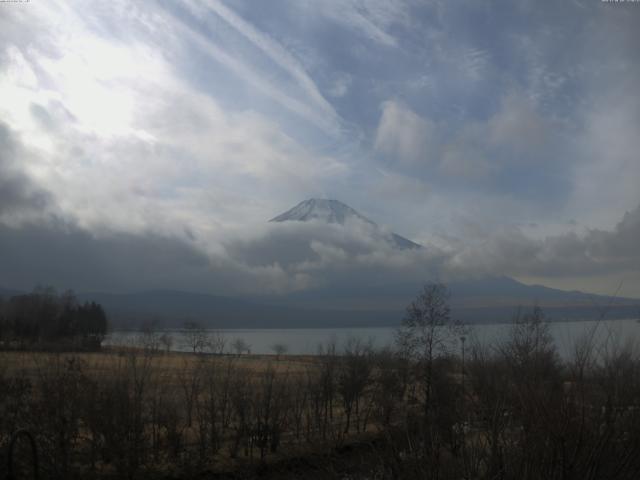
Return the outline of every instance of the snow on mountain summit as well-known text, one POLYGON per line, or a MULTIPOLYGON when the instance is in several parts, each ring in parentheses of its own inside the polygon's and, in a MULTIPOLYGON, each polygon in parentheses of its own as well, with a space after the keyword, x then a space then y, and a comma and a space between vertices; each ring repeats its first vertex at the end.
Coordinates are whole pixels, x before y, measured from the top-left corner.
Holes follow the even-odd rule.
POLYGON ((367 218, 352 208, 337 200, 312 198, 303 201, 294 207, 270 220, 270 222, 301 221, 303 222, 315 220, 321 221, 327 223, 344 225, 348 222, 356 220, 367 224, 377 231, 389 241, 395 248, 406 249, 420 248, 421 246, 401 236, 394 233, 386 234, 381 231, 376 223, 367 218))
POLYGON ((356 219, 374 225, 374 223, 347 205, 337 200, 311 198, 300 203, 294 207, 269 221, 272 222, 320 220, 329 223, 336 223, 344 225, 347 220, 356 219))

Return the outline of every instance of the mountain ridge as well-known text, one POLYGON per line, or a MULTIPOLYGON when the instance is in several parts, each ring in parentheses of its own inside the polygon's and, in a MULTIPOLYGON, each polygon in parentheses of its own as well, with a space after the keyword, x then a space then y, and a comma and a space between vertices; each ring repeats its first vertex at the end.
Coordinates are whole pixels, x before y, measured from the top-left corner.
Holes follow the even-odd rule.
POLYGON ((344 226, 351 222, 361 222, 370 227, 380 236, 396 248, 401 249, 411 249, 422 248, 421 245, 393 232, 387 233, 382 231, 378 224, 363 215, 348 205, 338 200, 333 199, 311 198, 299 203, 293 207, 268 221, 279 223, 281 222, 296 221, 302 222, 318 221, 330 224, 336 224, 344 226))
MULTIPOLYGON (((386 327, 399 325, 407 305, 420 290, 408 284, 394 288, 394 292, 362 287, 343 294, 346 301, 361 297, 363 301, 361 307, 345 301, 330 290, 304 292, 298 295, 261 297, 232 297, 199 292, 161 289, 124 293, 94 292, 81 292, 76 295, 81 302, 95 301, 103 305, 115 329, 138 328, 151 322, 166 328, 182 327, 186 320, 195 320, 210 328, 315 328, 386 327), (371 303, 374 298, 378 303, 371 303)), ((491 279, 450 283, 452 317, 466 323, 503 323, 512 320, 519 310, 536 304, 541 306, 550 321, 636 318, 640 309, 640 299, 606 297, 575 291, 569 292, 542 286, 530 286, 508 277, 496 277, 491 279), (495 302, 495 298, 503 297, 511 300, 505 303, 495 302), (477 304, 467 301, 471 297, 485 300, 477 304)), ((4 297, 25 292, 4 288, 4 297)))
MULTIPOLYGON (((169 327, 179 327, 187 320, 196 320, 211 328, 325 328, 393 326, 399 325, 409 301, 413 299, 419 290, 411 290, 401 302, 389 302, 382 308, 369 304, 370 295, 364 308, 355 308, 335 302, 331 303, 321 300, 322 308, 307 300, 297 304, 283 297, 280 304, 275 297, 229 297, 209 294, 170 290, 154 290, 122 294, 111 294, 98 292, 77 294, 81 301, 96 301, 102 304, 117 326, 130 326, 154 319, 169 327)), ((570 298, 579 294, 584 301, 570 305, 525 295, 529 286, 512 279, 508 279, 522 294, 509 303, 486 303, 476 305, 465 301, 464 289, 454 282, 449 284, 452 295, 451 308, 453 317, 467 323, 504 323, 512 320, 519 310, 528 308, 535 304, 541 306, 550 321, 574 320, 596 320, 602 318, 635 318, 640 307, 640 300, 621 298, 609 305, 611 298, 579 292, 572 292, 542 287, 555 298, 561 298, 568 293, 570 298)), ((500 294, 491 290, 498 285, 490 282, 486 294, 500 294)), ((530 292, 540 294, 538 289, 530 292)), ((375 298, 377 292, 370 292, 375 298)))

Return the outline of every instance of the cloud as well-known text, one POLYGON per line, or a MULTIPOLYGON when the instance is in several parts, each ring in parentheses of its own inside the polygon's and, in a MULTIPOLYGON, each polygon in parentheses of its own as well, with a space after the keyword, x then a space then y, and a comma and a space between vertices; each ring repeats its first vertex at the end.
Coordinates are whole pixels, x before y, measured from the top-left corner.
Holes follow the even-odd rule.
MULTIPOLYGON (((13 9, 14 20, 24 25, 49 18, 45 28, 34 32, 25 45, 8 42, 3 59, 7 68, 0 75, 0 114, 11 129, 19 133, 23 143, 20 154, 23 179, 56 200, 64 217, 91 231, 119 231, 125 233, 152 231, 164 235, 183 235, 186 228, 202 243, 222 224, 229 226, 248 221, 265 219, 275 207, 319 190, 326 178, 341 178, 349 173, 345 163, 329 155, 318 154, 284 131, 283 124, 261 111, 229 108, 201 89, 172 60, 188 51, 196 37, 207 53, 211 48, 242 68, 250 68, 217 46, 202 34, 162 9, 139 11, 134 8, 118 26, 127 42, 112 33, 114 18, 82 9, 71 11, 62 3, 60 11, 52 6, 35 5, 19 17, 13 9), (66 17, 67 35, 50 26, 60 16, 66 17)), ((297 103, 320 123, 335 125, 319 107, 297 103)), ((244 80, 265 84, 264 77, 254 72, 244 80)), ((286 102, 291 98, 280 89, 272 91, 286 102)), ((118 18, 117 5, 106 9, 118 18)))
POLYGON ((0 221, 11 223, 18 223, 29 217, 38 216, 45 211, 52 201, 51 195, 32 181, 23 170, 20 162, 25 160, 21 142, 15 138, 15 133, 0 121, 0 221))
POLYGON ((485 50, 477 48, 469 48, 464 50, 457 60, 459 61, 458 67, 469 80, 473 82, 476 82, 483 79, 486 74, 487 69, 490 68, 490 53, 485 50))
POLYGON ((220 232, 215 240, 221 247, 207 251, 189 236, 171 236, 148 232, 133 233, 111 232, 93 233, 75 224, 50 217, 47 221, 28 223, 15 227, 0 224, 0 263, 4 266, 0 275, 0 284, 28 290, 37 284, 49 284, 62 288, 73 288, 78 290, 129 291, 156 289, 171 289, 209 292, 230 295, 254 295, 277 294, 327 286, 348 285, 350 281, 366 286, 370 280, 380 282, 395 278, 407 278, 406 268, 416 263, 417 255, 413 260, 397 251, 380 238, 370 238, 364 225, 352 225, 347 228, 310 223, 268 224, 253 231, 243 230, 220 232))
POLYGON ((186 288, 204 287, 202 272, 207 269, 208 257, 179 241, 152 235, 140 236, 132 234, 117 234, 109 236, 97 236, 72 224, 52 220, 46 223, 26 224, 16 228, 0 225, 0 254, 3 267, 0 277, 0 284, 29 289, 38 284, 49 284, 63 288, 73 288, 83 291, 99 290, 118 291, 176 286, 184 280, 186 288))
POLYGON ((406 106, 396 100, 387 100, 382 105, 382 113, 376 133, 374 148, 379 152, 397 161, 408 163, 428 163, 436 152, 434 148, 434 143, 436 139, 436 128, 433 122, 418 115, 406 106))
POLYGON ((640 252, 637 247, 637 240, 640 236, 640 205, 631 212, 627 212, 613 230, 589 229, 584 234, 570 233, 548 236, 538 239, 525 235, 520 228, 503 229, 488 236, 482 244, 463 248, 456 253, 452 259, 454 267, 471 271, 476 270, 485 274, 502 274, 554 278, 586 276, 599 274, 624 278, 632 272, 634 285, 631 290, 640 292, 640 278, 637 273, 640 269, 640 252))
POLYGON ((637 92, 638 9, 603 4, 589 9, 519 2, 496 9, 469 3, 463 9, 450 2, 365 1, 325 2, 290 1, 265 7, 242 1, 151 2, 142 6, 121 0, 89 5, 70 0, 6 8, 0 18, 0 141, 0 225, 29 238, 39 233, 48 238, 98 245, 127 259, 123 245, 167 240, 166 255, 183 264, 192 250, 203 266, 185 270, 180 279, 191 288, 288 291, 333 282, 401 281, 403 274, 417 278, 420 271, 444 275, 498 273, 554 279, 597 277, 607 280, 637 267, 632 213, 618 226, 619 213, 638 205, 640 101, 637 92), (356 231, 348 234, 255 227, 298 201, 319 194, 350 202, 408 237, 432 245, 420 253, 400 254, 356 231))
POLYGON ((263 223, 257 226, 219 230, 203 244, 194 234, 171 235, 152 232, 126 233, 114 231, 92 232, 75 224, 52 217, 45 221, 25 222, 18 226, 0 225, 0 283, 16 288, 28 288, 40 282, 82 290, 127 291, 153 289, 178 289, 232 295, 276 295, 300 291, 323 289, 368 289, 382 287, 395 291, 400 286, 415 286, 430 280, 451 281, 478 277, 507 275, 519 277, 535 276, 554 280, 596 275, 625 278, 630 293, 640 291, 640 256, 636 245, 640 229, 640 206, 625 215, 613 230, 589 230, 582 234, 562 234, 535 239, 526 235, 521 228, 475 230, 479 241, 472 243, 453 237, 434 237, 420 250, 397 250, 366 223, 354 222, 344 226, 310 222, 263 223))
POLYGON ((625 83, 620 88, 610 92, 604 92, 602 97, 584 112, 584 126, 575 139, 578 149, 579 158, 576 162, 572 172, 573 188, 569 201, 570 209, 582 212, 583 221, 609 227, 616 218, 612 213, 625 210, 639 201, 640 163, 637 156, 640 149, 640 138, 637 134, 637 126, 640 122, 640 101, 635 91, 636 87, 625 83))
POLYGON ((411 203, 418 203, 423 202, 429 199, 431 194, 431 187, 426 183, 417 178, 387 170, 381 169, 377 169, 381 176, 373 183, 370 193, 378 198, 391 198, 395 200, 401 199, 411 203))
POLYGON ((487 131, 488 143, 494 147, 507 149, 511 161, 518 161, 524 156, 535 155, 543 148, 549 148, 551 141, 551 134, 550 129, 535 109, 531 102, 521 93, 510 92, 502 98, 499 110, 488 120, 487 131))
POLYGON ((301 279, 284 270, 279 264, 255 265, 238 261, 220 252, 206 251, 196 242, 185 236, 172 236, 146 232, 135 233, 109 232, 94 233, 75 224, 54 218, 34 223, 26 223, 16 227, 0 224, 0 262, 3 266, 0 276, 0 285, 27 290, 38 284, 52 285, 61 288, 72 288, 81 292, 94 291, 120 292, 141 291, 152 289, 169 289, 231 295, 250 294, 271 294, 296 290, 304 286, 301 279))
POLYGON ((344 97, 348 92, 351 86, 353 80, 351 76, 347 74, 337 74, 331 87, 328 91, 329 95, 333 97, 344 97))
POLYGON ((297 82, 304 91, 310 100, 334 122, 339 120, 335 111, 322 95, 313 81, 297 58, 272 37, 261 32, 248 22, 244 20, 221 2, 216 0, 206 0, 205 5, 213 11, 263 52, 279 66, 288 72, 297 82))
POLYGON ((543 118, 536 109, 532 101, 522 92, 511 91, 501 97, 498 108, 485 121, 471 122, 458 130, 443 149, 442 166, 444 173, 478 178, 491 174, 497 174, 513 166, 537 169, 550 162, 561 153, 552 134, 554 124, 548 119, 543 118))
POLYGON ((465 179, 481 180, 490 174, 495 173, 496 167, 485 155, 486 155, 473 140, 463 140, 459 137, 456 142, 445 146, 442 150, 442 155, 439 167, 441 172, 450 177, 465 179))
POLYGON ((350 0, 345 2, 327 1, 319 4, 314 2, 294 2, 297 4, 302 3, 310 15, 315 15, 319 13, 327 18, 359 33, 369 40, 387 47, 394 47, 398 45, 398 40, 390 31, 391 27, 398 24, 405 25, 409 23, 409 14, 406 2, 395 0, 390 1, 378 0, 363 1, 359 0, 350 0))
POLYGON ((388 100, 382 103, 382 113, 376 132, 374 147, 377 151, 387 157, 405 164, 415 166, 437 165, 440 172, 446 176, 463 180, 480 180, 497 175, 511 167, 533 162, 537 168, 550 161, 553 156, 558 154, 550 123, 542 117, 523 93, 509 92, 502 97, 498 108, 484 121, 470 122, 450 132, 451 127, 437 125, 434 121, 413 111, 403 103, 395 100, 388 100))
POLYGON ((244 62, 234 55, 209 40, 204 34, 181 23, 174 24, 180 37, 185 38, 208 56, 235 74, 236 78, 248 83, 262 93, 293 113, 332 134, 336 134, 338 130, 335 124, 335 119, 311 107, 303 100, 299 100, 265 79, 263 75, 249 64, 244 62))

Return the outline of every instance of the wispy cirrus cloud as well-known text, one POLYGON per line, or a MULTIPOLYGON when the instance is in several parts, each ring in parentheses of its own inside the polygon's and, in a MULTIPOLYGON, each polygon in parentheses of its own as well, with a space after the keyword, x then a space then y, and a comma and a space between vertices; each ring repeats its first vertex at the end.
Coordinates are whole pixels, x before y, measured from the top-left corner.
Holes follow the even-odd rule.
POLYGON ((319 4, 312 2, 301 2, 311 15, 319 13, 329 19, 355 31, 362 35, 367 39, 387 47, 398 47, 398 40, 390 30, 392 26, 399 24, 404 25, 408 24, 410 20, 407 3, 401 0, 383 1, 376 0, 372 1, 350 0, 345 2, 329 1, 319 4))
POLYGON ((311 80, 304 73, 296 61, 274 42, 258 32, 246 23, 240 23, 231 11, 220 5, 219 10, 227 21, 254 44, 264 51, 281 66, 286 66, 287 70, 300 84, 309 97, 304 98, 298 98, 289 94, 281 85, 274 84, 261 72, 255 69, 250 62, 246 62, 210 39, 204 32, 179 19, 173 23, 180 38, 185 39, 212 59, 231 71, 239 81, 248 83, 289 111, 308 121, 332 135, 337 135, 340 131, 339 118, 331 106, 324 100, 311 80))
POLYGON ((283 69, 294 78, 313 104, 328 116, 329 121, 338 122, 339 118, 332 105, 323 97, 314 81, 305 70, 302 64, 295 56, 272 37, 260 31, 218 0, 205 0, 201 2, 194 2, 200 10, 213 12, 220 17, 271 59, 277 65, 283 69))

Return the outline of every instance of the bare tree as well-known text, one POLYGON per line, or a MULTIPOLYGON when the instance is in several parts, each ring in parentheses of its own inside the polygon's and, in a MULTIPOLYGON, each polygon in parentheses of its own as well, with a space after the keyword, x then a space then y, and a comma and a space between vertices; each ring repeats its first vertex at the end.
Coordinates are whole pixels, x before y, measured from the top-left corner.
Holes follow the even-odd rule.
POLYGON ((378 420, 381 427, 386 428, 390 427, 394 414, 403 408, 405 397, 408 387, 410 381, 408 363, 407 359, 389 349, 384 349, 374 354, 374 391, 373 393, 376 407, 378 411, 378 420))
POLYGON ((238 338, 234 340, 234 341, 231 345, 231 346, 238 356, 242 355, 245 352, 249 353, 251 348, 249 344, 243 339, 242 338, 238 338))
POLYGON ((424 399, 425 413, 430 407, 434 359, 439 355, 447 353, 458 337, 462 327, 451 318, 449 303, 450 294, 448 289, 443 283, 431 283, 424 286, 421 292, 409 305, 401 325, 396 334, 396 342, 399 348, 411 358, 416 359, 422 368, 421 378, 424 388, 424 399))
POLYGON ((185 357, 183 359, 183 365, 179 375, 178 379, 183 395, 184 400, 183 404, 186 412, 187 424, 188 428, 192 426, 194 406, 202 390, 203 376, 204 367, 203 362, 199 360, 194 364, 185 357))
POLYGON ((164 348, 167 353, 170 351, 174 340, 172 335, 167 332, 163 332, 160 336, 159 341, 160 343, 164 348))
POLYGON ((344 432, 345 434, 349 432, 352 418, 354 413, 356 420, 356 431, 360 430, 359 419, 360 415, 361 401, 365 391, 371 379, 371 372, 373 367, 372 356, 372 347, 371 342, 365 343, 356 338, 349 338, 345 347, 341 365, 338 375, 337 388, 342 398, 346 421, 344 432))
POLYGON ((286 344, 282 343, 276 343, 271 346, 271 350, 276 354, 278 360, 280 360, 280 357, 288 352, 288 347, 286 344))
POLYGON ((200 353, 204 351, 208 344, 208 337, 207 332, 200 323, 193 321, 188 321, 184 323, 184 331, 185 341, 187 345, 192 351, 194 353, 200 353))
POLYGON ((161 343, 160 336, 158 329, 158 324, 157 320, 148 320, 143 323, 140 330, 139 341, 141 347, 145 350, 151 353, 156 353, 160 348, 161 343))
POLYGON ((334 401, 336 394, 337 370, 338 370, 337 339, 334 337, 327 341, 325 345, 319 345, 318 349, 319 365, 317 366, 318 374, 314 380, 315 385, 309 385, 314 391, 313 402, 317 427, 321 434, 323 440, 326 440, 328 434, 341 433, 343 432, 333 432, 334 410, 334 401))
POLYGON ((207 345, 210 351, 217 355, 223 355, 227 344, 227 340, 222 332, 216 330, 209 333, 207 341, 207 345))
POLYGON ((414 361, 416 376, 416 384, 420 387, 422 395, 422 422, 418 423, 419 442, 422 446, 422 452, 429 470, 423 473, 432 478, 439 477, 441 465, 440 456, 444 442, 438 408, 446 405, 438 405, 438 402, 443 402, 449 388, 442 372, 435 370, 436 360, 448 353, 459 336, 460 326, 451 317, 449 303, 450 293, 446 286, 440 283, 430 283, 425 285, 419 295, 409 305, 401 325, 396 334, 396 342, 402 353, 414 361), (435 388, 442 390, 435 393, 435 388))

